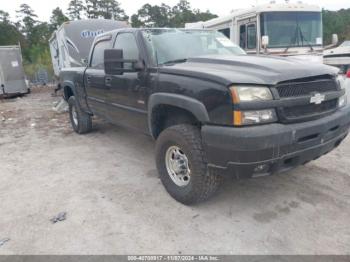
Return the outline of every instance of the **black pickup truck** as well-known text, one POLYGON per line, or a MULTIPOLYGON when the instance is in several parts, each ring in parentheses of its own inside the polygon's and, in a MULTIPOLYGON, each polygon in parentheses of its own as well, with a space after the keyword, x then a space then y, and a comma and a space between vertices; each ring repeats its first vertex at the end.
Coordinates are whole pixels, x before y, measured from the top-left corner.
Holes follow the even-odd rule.
POLYGON ((80 134, 89 132, 92 127, 92 116, 98 116, 114 124, 127 126, 150 135, 156 140, 156 163, 161 180, 169 194, 181 203, 190 204, 205 200, 217 190, 221 183, 223 174, 240 178, 261 176, 288 170, 316 159, 337 147, 348 134, 350 122, 350 109, 346 105, 345 88, 337 78, 337 69, 325 65, 302 62, 294 59, 268 56, 249 56, 219 32, 202 30, 160 29, 128 29, 114 30, 97 37, 94 42, 87 67, 62 70, 59 83, 64 88, 64 96, 69 104, 70 117, 73 129, 80 134))

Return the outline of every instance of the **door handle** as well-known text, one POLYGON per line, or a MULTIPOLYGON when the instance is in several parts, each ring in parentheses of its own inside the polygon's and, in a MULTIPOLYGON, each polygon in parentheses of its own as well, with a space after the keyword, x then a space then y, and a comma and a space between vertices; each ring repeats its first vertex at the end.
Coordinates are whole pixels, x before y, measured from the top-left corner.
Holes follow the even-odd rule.
POLYGON ((87 78, 86 79, 88 84, 92 83, 91 82, 91 76, 87 76, 87 78))
POLYGON ((112 82, 112 78, 110 77, 105 77, 105 85, 110 87, 112 82))

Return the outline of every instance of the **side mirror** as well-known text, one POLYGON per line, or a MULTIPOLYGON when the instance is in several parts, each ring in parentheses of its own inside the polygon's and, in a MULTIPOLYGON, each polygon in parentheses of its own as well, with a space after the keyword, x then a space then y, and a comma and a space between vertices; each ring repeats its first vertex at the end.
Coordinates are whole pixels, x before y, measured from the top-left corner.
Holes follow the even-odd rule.
POLYGON ((338 39, 338 35, 337 34, 333 34, 332 37, 332 45, 337 45, 337 44, 339 40, 338 39))
POLYGON ((262 41, 261 39, 262 46, 263 48, 267 48, 267 47, 269 44, 269 36, 265 35, 263 36, 262 37, 262 41))
POLYGON ((110 75, 121 75, 123 72, 123 50, 119 49, 107 49, 105 50, 104 51, 104 64, 105 74, 110 75))
POLYGON ((124 59, 123 54, 123 50, 119 49, 107 49, 105 50, 104 51, 104 63, 105 73, 109 75, 121 75, 125 72, 135 72, 140 71, 144 69, 144 66, 142 62, 134 59, 124 59), (124 66, 124 64, 128 64, 128 66, 124 66))

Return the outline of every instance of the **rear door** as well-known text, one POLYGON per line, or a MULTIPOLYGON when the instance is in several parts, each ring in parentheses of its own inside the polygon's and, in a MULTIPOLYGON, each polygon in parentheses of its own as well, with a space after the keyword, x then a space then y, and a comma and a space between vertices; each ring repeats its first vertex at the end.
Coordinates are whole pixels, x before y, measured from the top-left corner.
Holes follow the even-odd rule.
POLYGON ((94 114, 99 115, 105 118, 107 116, 106 107, 106 98, 108 89, 105 84, 104 58, 104 50, 110 48, 111 48, 111 38, 106 38, 96 42, 93 48, 89 65, 86 70, 84 77, 84 81, 86 88, 87 97, 88 103, 90 108, 94 114))

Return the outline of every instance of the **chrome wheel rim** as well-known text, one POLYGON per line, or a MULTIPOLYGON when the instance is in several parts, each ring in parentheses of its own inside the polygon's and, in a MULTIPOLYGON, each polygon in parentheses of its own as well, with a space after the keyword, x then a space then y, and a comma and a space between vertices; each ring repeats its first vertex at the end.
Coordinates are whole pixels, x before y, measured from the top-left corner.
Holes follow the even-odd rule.
POLYGON ((72 118, 75 126, 78 126, 78 117, 77 112, 75 106, 73 106, 72 109, 72 118))
POLYGON ((191 172, 189 166, 189 162, 187 157, 185 153, 177 146, 170 146, 166 152, 165 161, 166 167, 168 174, 172 180, 177 186, 182 187, 183 187, 189 184, 190 180, 190 176, 191 172))

